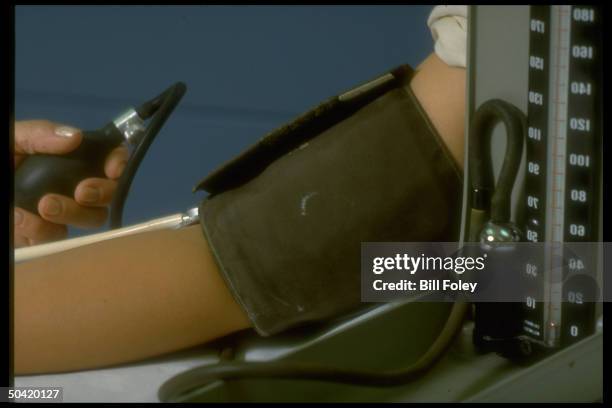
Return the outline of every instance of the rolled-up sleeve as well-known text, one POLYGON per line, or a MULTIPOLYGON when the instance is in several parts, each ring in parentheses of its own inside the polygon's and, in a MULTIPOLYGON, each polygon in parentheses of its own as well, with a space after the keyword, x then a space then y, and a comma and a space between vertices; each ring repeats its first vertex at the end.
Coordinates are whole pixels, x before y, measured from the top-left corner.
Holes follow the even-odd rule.
POLYGON ((429 17, 427 22, 432 34, 435 45, 434 48, 437 56, 450 66, 462 67, 466 68, 467 26, 467 5, 442 5, 434 7, 429 17))

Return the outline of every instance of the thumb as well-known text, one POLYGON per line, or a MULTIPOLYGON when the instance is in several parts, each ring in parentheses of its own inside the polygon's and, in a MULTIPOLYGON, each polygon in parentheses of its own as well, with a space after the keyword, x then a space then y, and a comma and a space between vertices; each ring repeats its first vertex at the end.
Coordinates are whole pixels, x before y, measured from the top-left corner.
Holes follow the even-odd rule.
POLYGON ((43 120, 15 121, 15 154, 20 155, 41 153, 52 154, 64 154, 73 150, 81 143, 82 135, 80 130, 72 127, 58 124, 43 120))

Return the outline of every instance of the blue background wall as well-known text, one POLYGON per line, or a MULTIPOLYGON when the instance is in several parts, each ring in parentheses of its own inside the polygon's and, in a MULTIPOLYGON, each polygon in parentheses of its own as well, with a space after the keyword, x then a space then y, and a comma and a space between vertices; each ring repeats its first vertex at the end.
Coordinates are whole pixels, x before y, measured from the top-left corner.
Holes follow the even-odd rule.
MULTIPOLYGON (((84 128, 97 128, 128 107, 142 103, 180 79, 188 85, 187 94, 150 149, 138 172, 125 207, 124 223, 129 224, 187 209, 195 205, 204 195, 190 190, 198 180, 265 134, 329 96, 334 95, 403 63, 415 66, 432 51, 432 40, 425 21, 432 6, 65 6, 17 6, 16 11, 16 120, 43 118, 84 128)), ((79 235, 84 232, 74 229, 70 235, 79 235)))

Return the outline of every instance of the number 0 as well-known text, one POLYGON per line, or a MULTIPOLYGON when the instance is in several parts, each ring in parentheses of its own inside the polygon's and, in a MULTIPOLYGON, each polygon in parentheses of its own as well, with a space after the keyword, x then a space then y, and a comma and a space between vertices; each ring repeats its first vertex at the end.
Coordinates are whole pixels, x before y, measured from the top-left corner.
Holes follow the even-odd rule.
POLYGON ((571 336, 576 337, 578 336, 579 331, 577 326, 576 325, 572 325, 570 328, 570 332, 571 336))

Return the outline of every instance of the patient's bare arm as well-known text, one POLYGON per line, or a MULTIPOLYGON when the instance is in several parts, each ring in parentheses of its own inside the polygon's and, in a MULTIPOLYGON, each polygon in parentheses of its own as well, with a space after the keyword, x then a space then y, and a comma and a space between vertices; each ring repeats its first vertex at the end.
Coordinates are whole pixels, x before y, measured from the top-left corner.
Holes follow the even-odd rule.
POLYGON ((416 70, 417 72, 411 82, 411 88, 441 137, 445 142, 456 162, 463 168, 464 154, 465 99, 466 77, 466 69, 457 67, 450 67, 435 54, 430 54, 416 70))
MULTIPOLYGON (((17 374, 56 372, 87 369, 138 360, 193 346, 250 326, 250 322, 241 308, 235 301, 222 279, 200 227, 194 226, 179 230, 168 230, 144 233, 97 243, 17 265, 15 269, 15 331, 15 370, 17 374)), ((410 85, 459 165, 463 163, 463 141, 465 70, 449 67, 432 54, 421 65, 410 85)))
POLYGON ((106 241, 41 258, 15 266, 14 366, 16 374, 70 371, 98 367, 137 360, 196 345, 250 326, 243 311, 233 299, 219 274, 200 227, 196 225, 179 230, 156 231, 106 241))

